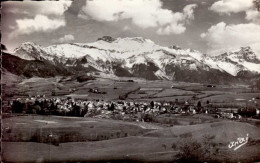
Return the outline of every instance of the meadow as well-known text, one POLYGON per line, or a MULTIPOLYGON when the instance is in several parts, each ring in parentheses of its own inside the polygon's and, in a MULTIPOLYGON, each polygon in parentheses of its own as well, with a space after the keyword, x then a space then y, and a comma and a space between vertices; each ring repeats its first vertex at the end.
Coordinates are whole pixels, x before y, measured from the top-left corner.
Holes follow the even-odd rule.
POLYGON ((215 85, 215 87, 209 87, 205 85, 197 83, 190 83, 171 81, 165 81, 161 80, 157 81, 150 81, 131 78, 116 79, 102 78, 97 78, 94 80, 90 80, 82 82, 78 82, 68 77, 65 79, 61 77, 51 78, 35 78, 23 79, 22 82, 15 83, 11 86, 6 86, 7 88, 3 90, 7 97, 15 98, 24 96, 25 97, 40 95, 44 95, 47 97, 63 97, 65 96, 79 99, 100 100, 119 100, 119 96, 125 96, 125 101, 175 101, 176 98, 180 101, 188 101, 195 102, 200 101, 205 103, 208 101, 213 104, 216 103, 225 103, 229 104, 236 103, 241 103, 245 105, 247 101, 253 98, 259 98, 260 90, 253 90, 245 85, 215 85), (91 89, 98 89, 99 91, 105 93, 92 93, 88 91, 91 89), (130 79, 135 82, 126 82, 130 79))
POLYGON ((109 161, 128 160, 134 162, 170 162, 177 159, 183 144, 192 144, 194 141, 203 143, 205 137, 210 137, 211 150, 218 151, 210 154, 209 160, 232 162, 250 162, 260 160, 260 132, 259 127, 246 123, 225 120, 219 121, 213 121, 208 115, 204 115, 204 122, 192 125, 179 124, 168 127, 162 125, 142 122, 128 122, 105 119, 47 116, 30 115, 28 116, 16 116, 9 118, 3 119, 3 128, 2 157, 4 162, 68 162, 109 161), (244 137, 249 134, 249 142, 238 150, 229 149, 228 145, 231 141, 235 141, 239 137, 244 137))

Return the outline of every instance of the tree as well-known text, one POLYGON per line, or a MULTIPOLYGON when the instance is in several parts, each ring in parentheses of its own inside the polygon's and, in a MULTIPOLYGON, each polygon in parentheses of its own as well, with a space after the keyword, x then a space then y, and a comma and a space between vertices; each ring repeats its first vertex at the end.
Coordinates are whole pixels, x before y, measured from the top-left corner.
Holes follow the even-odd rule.
POLYGON ((200 101, 198 101, 197 106, 198 107, 200 108, 202 106, 200 101))
POLYGON ((154 107, 154 101, 150 101, 152 102, 150 104, 153 109, 154 107))
POLYGON ((198 101, 197 104, 197 112, 200 112, 202 110, 202 106, 201 101, 198 101))
POLYGON ((215 143, 214 142, 215 136, 213 135, 203 135, 203 138, 202 142, 198 142, 195 140, 189 140, 183 144, 181 144, 179 148, 179 153, 175 156, 177 156, 177 162, 186 163, 192 162, 190 163, 199 162, 207 162, 207 161, 211 162, 213 158, 211 157, 214 157, 219 154, 219 150, 216 146, 218 145, 215 143))
POLYGON ((192 141, 194 142, 187 142, 184 144, 180 146, 180 150, 178 154, 177 155, 177 162, 193 163, 194 162, 202 162, 204 159, 205 161, 204 154, 205 156, 201 143, 200 143, 196 141, 192 141))
POLYGON ((178 104, 179 103, 178 99, 175 99, 175 104, 178 104))
POLYGON ((113 102, 108 109, 110 111, 114 111, 115 107, 113 102))

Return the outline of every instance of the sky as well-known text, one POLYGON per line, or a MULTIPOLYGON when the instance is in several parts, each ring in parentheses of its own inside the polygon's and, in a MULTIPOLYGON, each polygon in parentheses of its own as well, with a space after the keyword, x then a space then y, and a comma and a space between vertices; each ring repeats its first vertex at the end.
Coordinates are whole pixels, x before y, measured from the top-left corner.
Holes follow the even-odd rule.
POLYGON ((2 12, 1 29, 2 35, 1 42, 11 51, 18 47, 21 43, 28 42, 33 42, 42 46, 47 46, 55 44, 69 43, 73 42, 82 43, 94 42, 99 38, 103 36, 111 36, 115 38, 134 37, 142 37, 149 39, 162 46, 166 46, 177 45, 185 49, 191 48, 200 51, 209 55, 218 55, 228 51, 236 50, 244 46, 251 46, 258 56, 260 56, 260 12, 254 7, 253 0, 79 0, 69 1, 61 0, 59 1, 8 1, 2 2, 2 12))

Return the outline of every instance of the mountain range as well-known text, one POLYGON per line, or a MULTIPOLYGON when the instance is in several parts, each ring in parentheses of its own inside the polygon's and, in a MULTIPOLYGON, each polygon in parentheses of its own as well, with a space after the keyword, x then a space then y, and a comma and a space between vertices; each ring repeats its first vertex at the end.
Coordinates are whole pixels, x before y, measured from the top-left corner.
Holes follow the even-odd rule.
POLYGON ((259 76, 260 72, 260 60, 250 47, 242 47, 236 51, 223 53, 217 56, 210 56, 195 50, 189 49, 183 49, 175 45, 166 47, 155 44, 153 41, 139 37, 129 38, 113 38, 109 36, 105 36, 92 43, 73 43, 54 45, 43 47, 31 42, 24 43, 14 50, 12 54, 2 53, 3 66, 6 70, 17 75, 22 75, 28 77, 36 76, 43 77, 47 77, 59 75, 71 75, 81 73, 101 73, 121 77, 133 77, 144 78, 148 80, 168 80, 192 82, 209 83, 247 82, 254 78, 259 76))

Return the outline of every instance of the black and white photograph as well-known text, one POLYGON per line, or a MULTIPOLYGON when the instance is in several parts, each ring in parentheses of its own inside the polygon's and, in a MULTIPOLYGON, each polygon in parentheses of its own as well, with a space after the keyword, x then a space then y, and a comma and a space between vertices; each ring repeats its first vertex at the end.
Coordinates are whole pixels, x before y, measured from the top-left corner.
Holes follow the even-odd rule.
POLYGON ((1 1, 1 8, 1 149, 1 162, 6 163, 190 163, 243 163, 260 162, 260 0, 73 0, 50 0, 42 1, 25 0, 23 1, 1 1))

